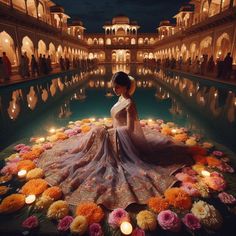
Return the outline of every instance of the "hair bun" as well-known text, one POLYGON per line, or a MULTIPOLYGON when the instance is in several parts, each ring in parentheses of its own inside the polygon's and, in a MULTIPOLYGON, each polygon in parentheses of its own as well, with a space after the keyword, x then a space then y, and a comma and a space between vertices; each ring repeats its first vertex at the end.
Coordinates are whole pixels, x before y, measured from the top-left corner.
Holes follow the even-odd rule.
POLYGON ((131 76, 128 76, 130 80, 131 83, 129 91, 129 95, 133 95, 136 89, 136 83, 135 79, 131 76))

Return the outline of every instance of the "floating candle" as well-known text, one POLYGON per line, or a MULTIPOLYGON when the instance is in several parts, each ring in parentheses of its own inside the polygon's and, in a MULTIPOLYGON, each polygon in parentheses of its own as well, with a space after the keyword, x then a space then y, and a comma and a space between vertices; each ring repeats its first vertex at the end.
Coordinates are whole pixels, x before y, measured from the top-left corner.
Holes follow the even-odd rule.
POLYGON ((36 196, 34 195, 28 195, 25 199, 25 203, 27 204, 31 204, 36 200, 36 196))
POLYGON ((27 172, 26 170, 20 170, 18 173, 18 177, 23 178, 26 176, 27 172))
POLYGON ((120 228, 121 232, 125 235, 130 235, 131 234, 133 229, 132 225, 128 222, 122 222, 120 226, 120 228))

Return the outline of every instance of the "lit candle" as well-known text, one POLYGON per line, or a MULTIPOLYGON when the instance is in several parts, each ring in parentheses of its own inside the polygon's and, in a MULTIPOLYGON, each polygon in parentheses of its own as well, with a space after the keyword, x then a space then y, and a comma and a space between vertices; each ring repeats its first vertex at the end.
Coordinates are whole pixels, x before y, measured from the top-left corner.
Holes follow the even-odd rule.
POLYGON ((174 134, 178 133, 177 132, 177 130, 175 129, 173 129, 170 131, 174 134))
POLYGON ((210 175, 210 172, 206 171, 207 170, 202 170, 201 172, 202 176, 207 177, 211 176, 210 175))
POLYGON ((36 142, 39 143, 43 143, 45 140, 45 138, 43 137, 39 138, 38 138, 36 142))
POLYGON ((36 196, 34 195, 28 195, 25 199, 25 203, 27 204, 31 204, 36 200, 36 196))
POLYGON ((27 171, 25 170, 20 170, 18 173, 18 177, 23 178, 26 176, 27 171))
POLYGON ((120 228, 121 232, 125 235, 130 235, 131 234, 133 229, 132 225, 128 222, 122 222, 120 226, 120 228))
POLYGON ((53 134, 54 132, 55 134, 56 129, 54 128, 52 128, 48 131, 53 134))

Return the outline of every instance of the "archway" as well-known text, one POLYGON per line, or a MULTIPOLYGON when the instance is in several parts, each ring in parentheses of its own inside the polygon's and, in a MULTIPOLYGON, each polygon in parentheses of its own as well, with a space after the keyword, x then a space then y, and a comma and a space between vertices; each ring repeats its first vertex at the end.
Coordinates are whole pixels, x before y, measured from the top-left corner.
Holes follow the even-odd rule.
POLYGON ((192 60, 194 60, 198 54, 197 50, 197 46, 196 43, 191 43, 190 48, 190 56, 192 60))
POLYGON ((209 16, 213 16, 219 13, 220 12, 221 4, 221 0, 212 0, 209 8, 209 16))
POLYGON ((138 44, 142 45, 143 43, 143 38, 139 38, 138 40, 138 44))
POLYGON ((59 58, 62 56, 63 58, 63 50, 61 45, 59 45, 57 49, 56 56, 56 58, 57 56, 56 61, 59 62, 59 58))
POLYGON ((93 42, 92 38, 88 38, 88 39, 87 41, 90 46, 91 44, 92 46, 93 42))
POLYGON ((187 59, 188 53, 187 52, 187 48, 185 44, 184 43, 181 47, 181 55, 184 61, 187 59))
POLYGON ((25 1, 23 0, 12 0, 12 3, 14 8, 23 12, 26 12, 25 3, 25 1))
POLYGON ((38 43, 38 55, 43 54, 41 55, 46 55, 47 50, 46 49, 46 45, 43 40, 40 40, 38 43))
POLYGON ((209 36, 205 38, 201 41, 200 46, 200 56, 204 54, 208 55, 208 56, 212 54, 212 37, 209 36))
POLYGON ((111 39, 109 38, 106 39, 106 44, 109 45, 111 45, 111 39))
POLYGON ((22 40, 22 45, 21 50, 22 54, 26 53, 27 56, 30 60, 31 58, 31 56, 34 55, 34 45, 31 39, 27 36, 25 36, 22 40))
POLYGON ((52 64, 53 63, 57 62, 56 61, 56 50, 54 44, 51 42, 49 45, 49 52, 48 52, 50 56, 52 64))
POLYGON ((226 33, 224 33, 217 39, 216 44, 215 57, 217 58, 224 59, 228 52, 230 52, 231 48, 231 43, 229 35, 226 33))
POLYGON ((6 52, 6 54, 8 57, 12 65, 17 65, 16 55, 15 51, 15 47, 14 42, 12 38, 9 34, 4 31, 0 33, 0 54, 1 56, 3 52, 6 52))
POLYGON ((103 38, 99 38, 99 42, 98 40, 99 44, 99 45, 103 45, 104 43, 104 42, 103 38))
POLYGON ((27 8, 28 14, 34 17, 37 17, 37 13, 36 9, 35 0, 28 0, 26 2, 27 4, 27 8))
POLYGON ((131 40, 131 45, 135 45, 136 43, 136 41, 133 37, 131 40))
POLYGON ((38 15, 39 19, 44 20, 45 16, 45 13, 43 4, 40 2, 39 1, 38 10, 38 15))

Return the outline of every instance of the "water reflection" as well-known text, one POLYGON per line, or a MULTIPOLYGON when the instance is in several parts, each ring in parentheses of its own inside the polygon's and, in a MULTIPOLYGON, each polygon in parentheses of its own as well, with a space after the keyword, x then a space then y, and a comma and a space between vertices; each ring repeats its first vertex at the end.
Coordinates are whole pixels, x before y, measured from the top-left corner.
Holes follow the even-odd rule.
POLYGON ((58 118, 62 119, 67 118, 69 118, 72 114, 70 107, 70 101, 68 100, 66 101, 61 105, 59 109, 58 118))

